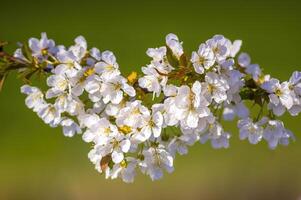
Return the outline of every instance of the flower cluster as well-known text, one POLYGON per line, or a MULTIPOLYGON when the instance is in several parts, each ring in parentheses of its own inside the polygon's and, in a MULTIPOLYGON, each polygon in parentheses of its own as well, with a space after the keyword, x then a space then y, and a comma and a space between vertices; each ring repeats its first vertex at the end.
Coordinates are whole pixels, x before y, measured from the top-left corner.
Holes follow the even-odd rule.
POLYGON ((166 35, 166 44, 161 47, 148 49, 146 53, 151 59, 150 63, 142 67, 143 74, 139 77, 135 71, 126 77, 122 76, 115 55, 110 51, 101 51, 96 48, 88 49, 86 41, 82 36, 76 37, 74 45, 67 47, 60 45, 56 45, 54 41, 47 38, 46 34, 42 33, 41 39, 32 38, 15 51, 14 57, 27 68, 18 70, 27 76, 39 72, 47 75, 47 89, 43 91, 37 87, 26 85, 22 86, 21 92, 27 95, 25 102, 44 122, 52 127, 62 126, 65 137, 71 137, 82 132, 82 137, 85 142, 94 144, 88 156, 99 172, 105 174, 106 178, 114 179, 118 177, 127 182, 133 182, 137 169, 151 177, 152 181, 161 178, 165 170, 169 173, 174 170, 173 162, 177 153, 181 155, 188 153, 188 148, 197 142, 204 143, 209 141, 213 148, 228 148, 231 134, 223 129, 221 120, 231 121, 238 119, 239 136, 241 140, 247 139, 253 145, 265 139, 271 149, 275 149, 278 144, 287 145, 294 136, 278 118, 287 111, 294 117, 301 112, 301 72, 294 72, 289 81, 282 82, 263 73, 259 66, 252 63, 248 53, 239 53, 242 42, 238 40, 233 42, 221 35, 217 35, 203 43, 190 55, 184 52, 183 44, 175 34, 166 35), (257 105, 256 113, 251 113, 246 104, 251 104, 257 105))

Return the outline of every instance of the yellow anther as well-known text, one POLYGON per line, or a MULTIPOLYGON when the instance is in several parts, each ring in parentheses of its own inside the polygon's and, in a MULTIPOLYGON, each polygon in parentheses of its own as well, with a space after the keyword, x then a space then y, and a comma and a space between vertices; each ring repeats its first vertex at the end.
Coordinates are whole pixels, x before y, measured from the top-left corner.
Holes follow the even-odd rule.
POLYGON ((113 65, 108 65, 106 67, 105 65, 105 69, 108 71, 111 71, 115 69, 113 65))
POLYGON ((265 77, 266 76, 262 75, 258 78, 257 83, 261 85, 262 84, 265 82, 265 77))
POLYGON ((110 135, 111 131, 111 130, 108 126, 108 128, 105 128, 103 133, 105 133, 103 134, 107 136, 110 135))
POLYGON ((149 126, 152 127, 154 127, 156 124, 152 121, 154 120, 150 120, 149 122, 149 126))
POLYGON ((84 76, 87 77, 95 73, 95 69, 93 68, 89 68, 84 72, 84 76))
POLYGON ((215 86, 211 84, 208 84, 208 89, 209 93, 213 93, 214 89, 215 91, 215 86))
POLYGON ((132 84, 136 82, 138 76, 137 72, 134 71, 130 73, 127 78, 130 84, 131 83, 132 84))
POLYGON ((202 56, 200 56, 198 61, 199 61, 200 64, 204 64, 205 60, 206 59, 202 56))
POLYGON ((46 55, 48 54, 48 50, 46 49, 42 49, 41 52, 41 54, 45 56, 46 55))
POLYGON ((139 114, 141 113, 139 108, 134 108, 134 110, 132 110, 132 114, 134 115, 139 114))
POLYGON ((123 86, 119 83, 118 83, 114 85, 114 89, 116 90, 120 90, 122 87, 123 86))
POLYGON ((122 168, 126 168, 127 166, 127 162, 124 160, 123 159, 120 163, 120 165, 122 168))
POLYGON ((282 91, 280 89, 276 89, 275 93, 277 96, 281 96, 282 95, 282 91))
POLYGON ((126 125, 122 126, 118 128, 120 132, 121 131, 123 134, 127 134, 132 132, 132 128, 129 126, 126 125))

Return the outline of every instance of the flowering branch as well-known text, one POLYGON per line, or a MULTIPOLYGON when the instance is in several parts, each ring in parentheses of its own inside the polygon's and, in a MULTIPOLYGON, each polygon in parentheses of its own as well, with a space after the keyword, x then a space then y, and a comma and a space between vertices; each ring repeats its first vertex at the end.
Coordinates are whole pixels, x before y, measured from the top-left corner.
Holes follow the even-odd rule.
POLYGON ((176 153, 182 155, 187 153, 188 147, 199 141, 203 143, 210 141, 214 148, 228 148, 231 134, 223 130, 221 120, 231 121, 238 118, 239 137, 242 141, 246 139, 253 145, 265 139, 271 149, 276 148, 278 144, 287 145, 294 136, 278 118, 288 111, 293 117, 301 113, 301 72, 294 72, 288 81, 282 82, 263 73, 258 64, 252 64, 249 55, 241 52, 237 57, 242 42, 238 40, 232 42, 223 36, 217 35, 201 44, 197 51, 192 52, 191 56, 184 52, 182 44, 176 35, 170 33, 166 37, 166 45, 158 48, 149 48, 146 53, 152 60, 146 66, 142 67, 143 74, 139 76, 137 72, 133 72, 125 78, 120 73, 119 66, 113 53, 109 51, 100 52, 96 47, 88 50, 86 41, 81 35, 75 39, 75 44, 67 48, 56 44, 43 33, 41 39, 31 38, 28 42, 21 45, 12 56, 6 53, 3 48, 6 43, 0 43, 0 81, 1 87, 9 72, 15 69, 28 84, 21 86, 21 92, 27 95, 25 102, 28 107, 38 114, 41 119, 52 127, 62 126, 65 137, 70 137, 83 132, 82 138, 86 142, 93 143, 93 147, 88 156, 98 171, 113 179, 120 177, 126 182, 133 182, 137 169, 148 175, 154 180, 161 178, 165 169, 168 173, 173 171, 173 163, 176 153), (37 87, 29 85, 31 77, 39 74, 46 76, 48 89, 43 91, 37 87), (258 113, 251 113, 245 104, 248 101, 259 107, 258 113))

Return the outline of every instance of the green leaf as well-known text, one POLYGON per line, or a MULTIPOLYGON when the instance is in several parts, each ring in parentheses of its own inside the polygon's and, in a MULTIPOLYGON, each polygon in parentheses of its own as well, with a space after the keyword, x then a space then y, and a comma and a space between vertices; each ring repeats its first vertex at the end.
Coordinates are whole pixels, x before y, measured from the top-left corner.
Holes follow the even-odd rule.
POLYGON ((5 74, 0 74, 0 91, 1 93, 4 83, 5 80, 8 75, 8 73, 3 73, 5 74))
POLYGON ((19 78, 22 78, 24 82, 25 81, 27 83, 31 82, 30 81, 30 78, 38 71, 37 69, 29 68, 23 71, 23 72, 19 74, 19 78))
POLYGON ((23 43, 22 46, 22 52, 26 59, 32 63, 33 59, 32 54, 32 52, 27 43, 23 43))
POLYGON ((0 41, 0 52, 3 52, 3 47, 7 45, 8 43, 5 41, 0 41))
POLYGON ((188 67, 188 65, 187 58, 185 54, 182 54, 179 61, 180 66, 183 66, 188 67))
POLYGON ((254 92, 248 88, 243 88, 239 93, 242 100, 253 100, 254 98, 254 92))
POLYGON ((171 65, 175 68, 179 67, 180 64, 178 59, 173 55, 172 51, 168 46, 167 48, 167 55, 166 53, 167 59, 168 61, 170 65, 171 65))
POLYGON ((254 81, 253 78, 250 78, 245 81, 245 85, 249 88, 257 88, 258 87, 254 81))

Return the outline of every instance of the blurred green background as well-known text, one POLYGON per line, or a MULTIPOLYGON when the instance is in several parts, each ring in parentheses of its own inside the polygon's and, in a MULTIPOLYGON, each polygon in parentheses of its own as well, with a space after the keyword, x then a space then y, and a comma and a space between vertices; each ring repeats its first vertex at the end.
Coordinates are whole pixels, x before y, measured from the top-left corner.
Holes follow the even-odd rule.
MULTIPOLYGON (((87 157, 90 146, 82 141, 80 136, 70 139, 63 136, 59 128, 53 129, 44 124, 34 113, 25 107, 24 102, 25 97, 19 93, 19 89, 22 83, 13 75, 8 78, 0 97, 0 200, 13 199, 125 199, 251 199, 301 199, 301 162, 300 117, 292 118, 287 116, 283 118, 287 127, 296 134, 297 141, 286 147, 281 147, 273 151, 268 149, 267 144, 263 142, 255 146, 249 144, 245 141, 239 142, 234 123, 227 126, 232 133, 231 148, 224 150, 213 150, 209 144, 202 145, 198 144, 191 148, 188 155, 177 157, 175 161, 175 173, 166 175, 162 180, 152 182, 147 176, 139 175, 133 184, 125 184, 120 181, 105 180, 104 176, 97 173, 87 157)), ((157 47, 164 44, 165 35, 171 32, 177 34, 183 42, 187 53, 197 49, 198 45, 215 34, 222 34, 231 39, 243 39, 243 50, 251 54, 253 61, 260 64, 266 72, 283 80, 288 78, 294 70, 300 70, 301 46, 301 2, 295 1, 191 1, 187 0, 159 1, 63 1, 5 1, 1 0, 0 4, 1 16, 0 40, 10 41, 9 52, 15 50, 17 41, 24 41, 33 36, 40 37, 40 33, 44 31, 59 44, 70 45, 78 34, 85 36, 90 46, 95 46, 102 50, 111 49, 117 56, 122 72, 127 73, 134 69, 138 70, 143 65, 150 62, 145 53, 148 47, 157 47)))

